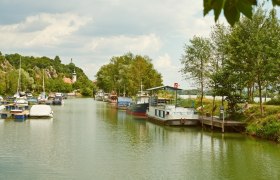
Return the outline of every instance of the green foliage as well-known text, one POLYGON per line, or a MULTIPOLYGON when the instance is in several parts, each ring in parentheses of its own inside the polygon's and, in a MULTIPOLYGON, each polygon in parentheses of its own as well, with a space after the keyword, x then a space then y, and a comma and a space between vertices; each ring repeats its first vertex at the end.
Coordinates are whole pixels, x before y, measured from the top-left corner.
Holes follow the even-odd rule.
POLYGON ((268 105, 280 105, 280 97, 276 98, 273 98, 269 101, 264 104, 268 105))
POLYGON ((81 94, 84 96, 92 96, 93 92, 93 90, 92 89, 87 87, 83 87, 83 89, 81 89, 81 94))
POLYGON ((228 97, 229 105, 229 111, 231 116, 240 110, 234 107, 239 103, 241 97, 252 103, 255 94, 259 96, 260 100, 260 111, 263 104, 260 97, 268 92, 272 94, 278 91, 280 82, 279 76, 280 62, 280 46, 279 42, 280 24, 277 18, 275 9, 271 11, 267 14, 259 7, 252 16, 252 20, 244 18, 238 23, 234 27, 228 28, 222 25, 216 25, 213 29, 211 36, 210 43, 205 41, 197 41, 204 45, 198 45, 193 39, 190 46, 186 46, 183 56, 183 61, 181 61, 184 66, 181 71, 186 75, 191 75, 195 79, 204 74, 204 80, 200 79, 200 87, 209 87, 214 96, 219 96, 228 97), (197 58, 206 51, 199 47, 210 47, 210 55, 202 58, 204 61, 204 68, 198 68, 203 64, 201 59, 197 58), (267 92, 268 87, 271 87, 267 92))
POLYGON ((194 38, 190 40, 190 45, 185 45, 185 47, 184 54, 181 60, 181 63, 183 66, 180 71, 185 75, 187 80, 189 77, 187 76, 191 76, 194 80, 196 80, 200 87, 201 91, 201 105, 204 94, 204 86, 206 82, 209 77, 209 73, 208 65, 210 61, 211 57, 211 49, 212 47, 210 42, 209 39, 207 39, 199 37, 192 37, 194 38))
POLYGON ((182 107, 194 108, 196 106, 195 102, 196 103, 194 99, 178 99, 178 103, 177 104, 182 107))
POLYGON ((62 92, 66 93, 71 92, 76 89, 87 89, 85 88, 93 89, 94 87, 92 81, 90 81, 84 73, 83 70, 76 66, 72 63, 66 65, 62 64, 59 55, 52 59, 45 57, 22 56, 18 54, 8 54, 4 56, 0 56, 0 78, 0 93, 4 95, 12 95, 16 92, 17 88, 19 61, 21 57, 21 65, 22 69, 21 72, 21 76, 20 87, 22 91, 30 91, 36 94, 38 94, 43 90, 42 86, 43 80, 43 70, 44 68, 45 88, 46 92, 62 92), (62 78, 66 77, 71 78, 72 73, 75 69, 78 78, 75 84, 71 84, 65 83, 62 78))
MULTIPOLYGON (((204 16, 206 15, 212 10, 214 11, 215 19, 215 21, 217 21, 219 17, 222 10, 224 11, 224 14, 229 24, 232 26, 237 22, 239 21, 241 13, 251 20, 252 17, 253 7, 258 5, 258 1, 256 0, 203 0, 204 5, 204 16)), ((271 0, 274 7, 275 6, 280 6, 280 1, 278 0, 271 0)))
POLYGON ((117 57, 112 57, 110 63, 106 65, 102 66, 96 75, 97 81, 97 85, 99 89, 103 89, 106 92, 110 92, 114 91, 119 94, 126 93, 126 95, 131 96, 135 95, 139 90, 140 92, 140 88, 141 82, 144 89, 147 89, 153 87, 162 85, 162 78, 161 74, 157 72, 154 68, 150 58, 146 56, 134 55, 132 53, 128 53, 124 55, 117 57))
POLYGON ((254 123, 248 125, 246 129, 246 130, 248 134, 263 138, 275 141, 280 142, 280 118, 275 115, 271 115, 259 120, 254 123))
POLYGON ((235 117, 233 116, 238 116, 242 110, 242 108, 237 104, 242 103, 244 103, 245 102, 243 97, 239 95, 235 95, 237 94, 234 95, 230 95, 226 97, 226 101, 228 102, 228 109, 227 111, 230 118, 235 117))
POLYGON ((262 115, 258 107, 257 106, 253 106, 249 108, 249 109, 245 111, 245 115, 247 119, 248 124, 246 128, 246 132, 251 135, 271 140, 275 141, 280 142, 280 106, 264 106, 264 118, 262 115))

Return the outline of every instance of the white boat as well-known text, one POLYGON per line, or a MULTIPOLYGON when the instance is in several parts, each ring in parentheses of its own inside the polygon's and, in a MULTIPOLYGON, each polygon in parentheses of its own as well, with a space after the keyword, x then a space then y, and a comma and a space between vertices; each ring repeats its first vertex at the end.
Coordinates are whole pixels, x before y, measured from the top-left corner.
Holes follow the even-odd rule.
POLYGON ((99 90, 96 94, 95 96, 95 100, 98 101, 103 101, 104 99, 104 91, 103 90, 99 90))
POLYGON ((4 105, 0 105, 0 111, 4 110, 5 108, 5 106, 4 105))
POLYGON ((46 94, 45 91, 44 75, 44 69, 43 72, 43 93, 42 91, 38 98, 38 103, 41 104, 45 104, 47 100, 48 99, 46 94))
POLYGON ((50 105, 40 104, 38 105, 34 105, 30 108, 29 115, 29 116, 35 118, 33 117, 38 118, 49 118, 53 117, 53 112, 50 105))
MULTIPOLYGON (((197 125, 199 122, 199 117, 195 109, 196 108, 190 108, 178 107, 176 104, 176 98, 175 100, 175 105, 168 103, 170 102, 166 99, 161 99, 156 96, 152 96, 149 103, 149 107, 146 113, 149 121, 150 120, 152 122, 164 125, 178 126, 197 125)), ((176 96, 177 98, 177 90, 182 90, 180 89, 169 86, 161 86, 159 87, 158 87, 147 89, 148 91, 161 90, 172 90, 176 91, 176 96)))
POLYGON ((20 97, 16 98, 14 102, 16 104, 14 105, 21 106, 28 106, 28 99, 27 101, 26 97, 20 97))

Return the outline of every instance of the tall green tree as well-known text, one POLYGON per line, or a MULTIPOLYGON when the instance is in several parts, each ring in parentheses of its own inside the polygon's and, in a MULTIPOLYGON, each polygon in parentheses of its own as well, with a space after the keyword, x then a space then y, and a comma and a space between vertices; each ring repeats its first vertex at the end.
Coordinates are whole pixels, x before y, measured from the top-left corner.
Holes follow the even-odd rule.
POLYGON ((187 79, 190 76, 195 79, 197 83, 198 83, 201 91, 201 97, 200 102, 202 107, 202 100, 204 96, 204 88, 208 79, 209 75, 208 73, 209 71, 209 64, 211 56, 211 52, 212 50, 210 40, 205 38, 199 37, 192 37, 194 38, 190 40, 190 45, 185 45, 184 52, 183 57, 182 55, 181 63, 183 66, 180 71, 184 74, 187 79))
POLYGON ((102 66, 96 75, 97 81, 97 86, 107 92, 115 91, 119 94, 123 94, 125 92, 127 96, 132 96, 136 94, 140 89, 141 82, 145 89, 156 86, 162 85, 162 78, 161 74, 156 71, 153 66, 152 61, 148 56, 134 55, 131 53, 124 54, 126 55, 116 57, 112 57, 109 64, 102 66))
POLYGON ((265 13, 262 9, 258 9, 254 15, 253 14, 252 20, 244 19, 233 28, 231 33, 230 40, 230 60, 227 62, 228 66, 235 70, 235 74, 240 78, 239 84, 236 84, 242 89, 246 83, 248 87, 249 85, 256 86, 258 90, 261 113, 263 113, 262 102, 262 90, 266 87, 272 82, 276 81, 277 77, 276 72, 280 72, 277 64, 279 57, 279 22, 272 11, 270 16, 266 17, 265 13))

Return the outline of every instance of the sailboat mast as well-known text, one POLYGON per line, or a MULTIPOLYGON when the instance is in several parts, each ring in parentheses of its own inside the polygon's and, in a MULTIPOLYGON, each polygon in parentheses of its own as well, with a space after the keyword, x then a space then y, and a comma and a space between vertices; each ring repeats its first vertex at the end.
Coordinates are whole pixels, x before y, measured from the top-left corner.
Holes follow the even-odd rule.
POLYGON ((18 83, 17 88, 17 94, 19 95, 20 88, 21 74, 21 57, 20 55, 20 60, 19 73, 18 83))
POLYGON ((44 79, 44 73, 45 75, 44 70, 43 68, 43 92, 45 92, 45 88, 44 79))

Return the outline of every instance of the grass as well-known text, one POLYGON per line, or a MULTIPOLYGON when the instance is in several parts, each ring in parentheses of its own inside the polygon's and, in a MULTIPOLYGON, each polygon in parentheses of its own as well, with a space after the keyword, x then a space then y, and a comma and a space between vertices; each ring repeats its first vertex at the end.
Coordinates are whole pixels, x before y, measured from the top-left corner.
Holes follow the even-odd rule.
MULTIPOLYGON (((226 112, 226 117, 232 120, 242 121, 247 123, 246 130, 246 134, 274 141, 280 143, 280 105, 264 105, 263 112, 264 112, 263 116, 261 115, 260 108, 258 104, 249 104, 249 109, 245 110, 241 108, 245 105, 243 104, 238 104, 239 111, 230 117, 228 117, 226 112)), ((199 99, 179 99, 177 104, 183 107, 192 107, 196 108, 200 107, 199 99)), ((203 111, 199 110, 199 114, 207 115, 205 114, 211 115, 213 108, 212 100, 208 99, 203 99, 203 111)), ((215 106, 213 116, 220 116, 220 107, 222 102, 218 100, 215 101, 215 106)), ((227 104, 225 100, 225 110, 227 110, 227 104)))

